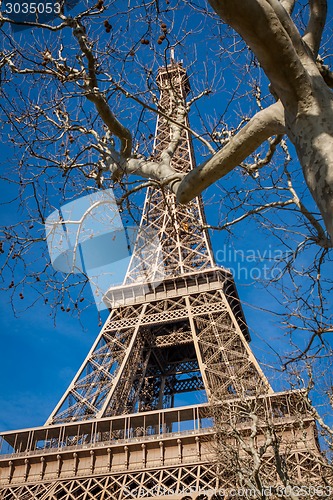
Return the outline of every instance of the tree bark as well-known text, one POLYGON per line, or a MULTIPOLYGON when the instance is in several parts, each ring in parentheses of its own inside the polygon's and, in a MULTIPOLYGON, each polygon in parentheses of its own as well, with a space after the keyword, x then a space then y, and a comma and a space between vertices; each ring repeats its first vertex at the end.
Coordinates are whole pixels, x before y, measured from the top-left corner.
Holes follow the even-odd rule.
POLYGON ((295 117, 289 116, 286 112, 286 126, 289 138, 294 143, 307 185, 320 211, 329 234, 333 241, 333 97, 332 93, 323 82, 320 76, 318 76, 313 86, 313 91, 311 97, 306 104, 303 104, 295 117))

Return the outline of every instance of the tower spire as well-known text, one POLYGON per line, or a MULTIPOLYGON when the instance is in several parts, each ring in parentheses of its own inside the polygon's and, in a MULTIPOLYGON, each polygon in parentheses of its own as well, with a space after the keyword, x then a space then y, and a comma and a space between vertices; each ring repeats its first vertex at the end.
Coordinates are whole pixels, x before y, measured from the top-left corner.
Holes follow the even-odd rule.
MULTIPOLYGON (((185 206, 177 204, 175 197, 172 193, 153 187, 149 187, 146 194, 141 222, 141 228, 134 253, 125 278, 125 284, 141 281, 154 281, 154 274, 157 270, 165 276, 184 274, 215 267, 210 241, 205 227, 205 217, 200 197, 185 206), (158 235, 160 246, 150 255, 141 255, 140 250, 145 252, 145 241, 148 228, 158 235)), ((177 117, 177 109, 178 105, 185 106, 186 97, 190 90, 189 82, 187 74, 181 63, 175 63, 170 66, 160 68, 157 77, 157 81, 160 91, 159 107, 164 113, 157 118, 154 148, 154 156, 158 159, 169 145, 171 139, 170 134, 170 123, 165 116, 177 117)), ((192 142, 189 132, 189 124, 187 114, 184 118, 184 126, 176 152, 173 156, 171 165, 176 171, 187 172, 195 168, 195 161, 192 142)))

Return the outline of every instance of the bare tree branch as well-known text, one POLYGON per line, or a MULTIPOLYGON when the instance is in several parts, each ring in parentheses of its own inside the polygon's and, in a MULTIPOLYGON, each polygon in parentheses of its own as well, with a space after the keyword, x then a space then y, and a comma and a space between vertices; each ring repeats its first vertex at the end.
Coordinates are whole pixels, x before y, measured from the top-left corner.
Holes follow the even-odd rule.
POLYGON ((327 65, 325 65, 323 60, 318 56, 316 61, 317 67, 318 68, 320 73, 328 87, 332 89, 333 87, 333 73, 327 65))
POLYGON ((109 129, 111 133, 115 134, 121 140, 121 155, 127 157, 131 156, 132 146, 132 137, 130 131, 119 122, 111 110, 104 96, 99 89, 96 74, 96 62, 86 36, 85 28, 77 22, 73 32, 73 33, 78 42, 80 47, 88 62, 88 74, 85 82, 86 90, 86 97, 95 104, 98 114, 109 129))
POLYGON ((322 35, 326 21, 327 11, 327 0, 309 0, 310 16, 308 24, 305 32, 303 36, 303 40, 308 46, 316 59, 319 51, 322 35))
POLYGON ((293 201, 299 209, 300 211, 306 218, 314 228, 317 233, 317 243, 321 246, 325 248, 330 248, 333 246, 333 242, 329 241, 326 235, 324 230, 320 224, 312 214, 306 208, 297 194, 293 186, 290 174, 285 167, 285 172, 287 177, 289 190, 293 197, 293 201))
POLYGON ((294 8, 296 1, 297 0, 281 0, 281 4, 285 9, 287 11, 290 16, 294 8))
POLYGON ((276 151, 277 145, 281 143, 283 136, 284 135, 278 135, 273 138, 268 140, 269 144, 269 147, 266 155, 265 158, 261 159, 257 161, 251 165, 248 165, 242 164, 242 166, 246 171, 248 173, 251 175, 256 175, 257 171, 261 168, 265 166, 270 163, 276 151))
POLYGON ((283 109, 281 103, 277 102, 265 109, 260 111, 234 136, 230 139, 229 143, 203 164, 187 174, 179 186, 176 193, 178 200, 182 203, 186 203, 216 181, 228 173, 237 166, 248 156, 259 147, 262 142, 273 135, 284 133, 284 126, 283 109))
MULTIPOLYGON (((272 83, 274 90, 282 101, 290 110, 294 110, 298 100, 304 99, 310 88, 310 81, 291 39, 289 34, 283 26, 280 19, 275 10, 276 6, 274 1, 274 9, 267 0, 227 0, 222 3, 215 0, 210 0, 210 3, 219 16, 238 32, 257 56, 266 74, 272 83)), ((295 33, 290 22, 287 27, 295 33)), ((287 12, 279 5, 284 12, 286 20, 287 12)))
POLYGON ((282 208, 290 205, 294 203, 294 200, 287 200, 285 201, 278 201, 265 204, 261 205, 260 207, 254 208, 250 210, 241 216, 233 220, 222 225, 217 227, 209 225, 204 226, 205 229, 215 229, 222 230, 227 229, 232 226, 242 221, 252 215, 267 211, 268 210, 274 208, 282 208))
POLYGON ((290 16, 278 0, 267 0, 267 1, 275 11, 282 26, 288 35, 293 46, 296 50, 298 56, 301 60, 308 57, 302 38, 298 30, 295 25, 290 16))

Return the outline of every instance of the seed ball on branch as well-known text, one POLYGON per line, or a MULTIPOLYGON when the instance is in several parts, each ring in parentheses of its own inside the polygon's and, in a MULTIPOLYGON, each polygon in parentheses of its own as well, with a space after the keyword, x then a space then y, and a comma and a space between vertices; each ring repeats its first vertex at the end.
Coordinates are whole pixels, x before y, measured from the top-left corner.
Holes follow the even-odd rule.
POLYGON ((104 21, 104 25, 106 29, 106 30, 110 30, 112 29, 112 25, 109 24, 108 20, 106 20, 104 21))

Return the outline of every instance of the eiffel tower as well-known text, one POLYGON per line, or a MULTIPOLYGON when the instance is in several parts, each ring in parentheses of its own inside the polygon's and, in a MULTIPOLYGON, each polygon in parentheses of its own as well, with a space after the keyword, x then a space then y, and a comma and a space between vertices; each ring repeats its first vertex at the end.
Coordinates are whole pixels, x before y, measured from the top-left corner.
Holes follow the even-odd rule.
MULTIPOLYGON (((81 500, 96 499, 115 500, 145 498, 178 500, 225 498, 235 485, 230 461, 235 450, 242 456, 241 442, 250 442, 254 418, 259 422, 255 439, 264 441, 268 428, 277 439, 280 457, 292 465, 292 476, 316 482, 321 475, 315 458, 319 453, 314 420, 309 413, 301 391, 274 393, 249 346, 250 336, 231 273, 215 264, 205 224, 202 202, 198 198, 185 207, 176 204, 174 194, 150 186, 147 191, 136 246, 122 287, 111 288, 104 297, 111 310, 109 317, 77 374, 44 426, 1 433, 0 500, 81 500), (152 228, 159 236, 159 248, 145 256, 145 233, 152 228)), ((154 154, 157 159, 170 143, 170 123, 166 116, 174 116, 179 102, 184 103, 189 90, 189 79, 181 63, 172 59, 169 65, 160 69, 157 78, 160 94, 159 108, 162 112, 157 119, 154 154)), ((176 171, 186 172, 196 166, 186 116, 180 142, 172 161, 176 171)), ((272 484, 279 480, 275 468, 276 448, 268 446, 263 456, 272 484)))

